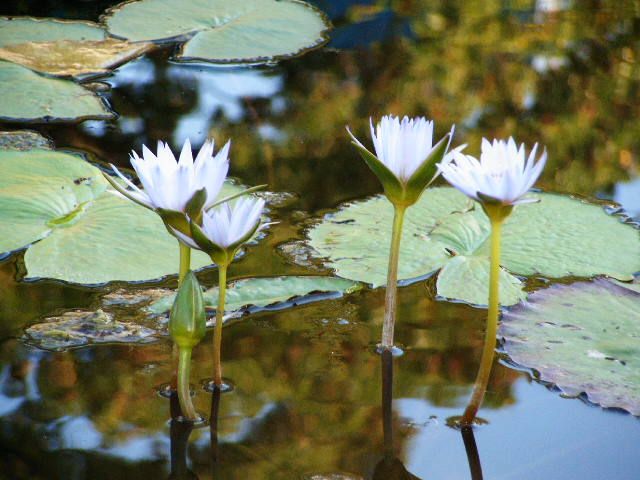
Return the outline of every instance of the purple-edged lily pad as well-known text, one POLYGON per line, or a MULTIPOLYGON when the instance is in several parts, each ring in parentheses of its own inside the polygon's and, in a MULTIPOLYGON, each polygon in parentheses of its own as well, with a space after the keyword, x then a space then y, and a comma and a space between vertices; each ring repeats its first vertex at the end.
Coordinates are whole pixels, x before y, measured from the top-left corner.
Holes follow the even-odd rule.
POLYGON ((640 417, 640 294, 637 283, 627 284, 600 279, 591 282, 579 282, 568 285, 557 285, 530 295, 527 301, 510 309, 503 317, 499 333, 504 339, 504 349, 514 362, 538 371, 540 380, 555 383, 566 395, 575 396, 585 393, 590 401, 605 407, 620 408, 640 417))

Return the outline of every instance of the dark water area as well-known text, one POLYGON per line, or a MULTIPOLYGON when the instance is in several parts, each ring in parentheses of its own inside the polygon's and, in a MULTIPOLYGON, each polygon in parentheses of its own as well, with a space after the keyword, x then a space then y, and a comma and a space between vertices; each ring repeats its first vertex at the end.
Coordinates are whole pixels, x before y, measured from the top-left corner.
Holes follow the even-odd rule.
MULTIPOLYGON (((456 124, 455 144, 468 143, 467 153, 477 154, 481 137, 513 137, 530 145, 538 141, 549 153, 548 165, 537 185, 547 190, 619 202, 629 215, 640 220, 640 65, 640 3, 636 1, 414 1, 317 1, 336 25, 330 44, 303 56, 273 65, 223 67, 170 61, 174 46, 167 46, 94 80, 109 86, 104 94, 118 117, 109 121, 91 120, 75 124, 0 124, 2 130, 31 128, 52 139, 57 148, 86 152, 90 161, 127 167, 129 152, 164 139, 176 148, 188 137, 196 149, 209 137, 219 145, 232 138, 230 174, 246 185, 268 184, 271 192, 291 192, 291 199, 268 214, 276 224, 229 269, 230 278, 328 273, 316 265, 299 265, 283 254, 282 245, 305 239, 305 228, 343 202, 380 193, 379 184, 352 147, 344 126, 367 139, 369 119, 390 113, 434 118, 438 137, 456 124)), ((121 287, 133 291, 141 286, 116 283, 91 288, 44 279, 24 282, 23 250, 0 260, 0 479, 198 478, 203 479, 470 479, 469 440, 446 422, 463 411, 472 388, 482 348, 485 309, 436 298, 433 276, 400 289, 396 339, 405 353, 393 359, 393 405, 383 416, 381 356, 372 351, 383 325, 384 289, 370 289, 283 310, 258 312, 229 322, 224 328, 223 369, 236 388, 220 396, 216 446, 209 424, 189 430, 170 424, 170 402, 157 392, 170 378, 171 342, 166 334, 149 344, 98 345, 58 352, 36 349, 19 339, 25 327, 68 310, 101 308, 104 296, 121 287)), ((498 359, 480 416, 486 423, 473 430, 484 479, 501 480, 574 479, 637 480, 640 469, 640 423, 626 412, 597 407, 580 398, 563 398, 552 386, 536 381, 534 373, 498 359)), ((118 2, 24 1, 3 3, 0 14, 97 20, 102 10, 118 2)), ((213 400, 198 381, 211 377, 212 331, 194 351, 192 378, 195 408, 209 419, 213 400)), ((197 275, 207 288, 217 283, 217 272, 210 267, 197 275)), ((175 287, 176 277, 145 283, 144 287, 175 287)), ((158 317, 151 326, 166 330, 166 319, 158 317)))

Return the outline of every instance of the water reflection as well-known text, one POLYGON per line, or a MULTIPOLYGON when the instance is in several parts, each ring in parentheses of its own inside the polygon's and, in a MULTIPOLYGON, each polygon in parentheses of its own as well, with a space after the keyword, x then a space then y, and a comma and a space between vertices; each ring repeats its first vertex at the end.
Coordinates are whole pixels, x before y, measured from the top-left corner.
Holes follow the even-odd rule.
POLYGON ((170 424, 170 474, 168 478, 171 480, 195 480, 199 477, 188 468, 188 454, 189 438, 195 426, 193 422, 182 420, 182 414, 177 393, 172 391, 169 401, 171 417, 170 424))
POLYGON ((421 480, 408 472, 400 460, 395 456, 393 426, 393 356, 392 352, 386 348, 380 352, 381 365, 382 393, 382 399, 381 403, 382 409, 383 438, 384 452, 383 458, 379 461, 375 467, 372 480, 421 480))
POLYGON ((472 480, 482 480, 483 478, 482 469, 477 446, 475 440, 473 429, 473 427, 467 426, 462 426, 460 430, 464 444, 468 460, 472 480))

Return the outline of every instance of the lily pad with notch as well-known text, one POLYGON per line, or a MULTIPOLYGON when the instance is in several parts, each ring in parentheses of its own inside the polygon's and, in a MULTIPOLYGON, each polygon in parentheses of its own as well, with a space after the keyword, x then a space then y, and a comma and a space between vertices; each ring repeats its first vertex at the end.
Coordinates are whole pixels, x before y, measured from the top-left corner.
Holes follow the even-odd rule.
MULTIPOLYGON (((620 217, 607 214, 602 206, 564 195, 548 193, 529 193, 538 203, 518 206, 504 224, 502 239, 500 298, 502 305, 515 304, 526 296, 522 282, 516 275, 539 275, 554 278, 569 276, 588 277, 604 274, 622 280, 629 280, 640 268, 640 231, 632 225, 623 223, 620 217)), ((487 304, 490 245, 490 224, 483 210, 452 187, 429 188, 416 204, 407 210, 400 252, 399 279, 415 279, 440 271, 437 281, 437 295, 480 305, 487 304)), ((325 259, 325 265, 334 269, 338 276, 379 286, 386 284, 386 279, 393 210, 384 196, 347 204, 334 213, 328 215, 308 231, 308 242, 318 257, 325 259)))
POLYGON ((183 61, 204 61, 216 63, 237 63, 246 62, 255 63, 279 60, 302 54, 325 43, 330 25, 323 13, 306 3, 295 0, 236 0, 232 2, 213 0, 194 2, 190 0, 141 0, 125 2, 109 9, 102 19, 113 36, 133 41, 187 41, 181 47, 176 59, 183 61))
POLYGON ((567 285, 557 285, 531 294, 525 303, 511 308, 503 315, 499 336, 504 338, 504 350, 514 362, 537 371, 540 379, 554 384, 569 396, 577 396, 584 393, 590 401, 605 407, 620 408, 640 417, 640 294, 637 282, 628 285, 599 278, 592 282, 578 282, 567 285))

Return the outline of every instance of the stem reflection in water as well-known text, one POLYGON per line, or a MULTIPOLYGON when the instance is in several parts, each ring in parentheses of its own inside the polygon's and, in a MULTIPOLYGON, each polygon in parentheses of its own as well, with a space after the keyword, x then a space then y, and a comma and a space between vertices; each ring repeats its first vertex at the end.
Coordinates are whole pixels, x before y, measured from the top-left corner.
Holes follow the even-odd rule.
POLYGON ((212 389, 212 396, 209 427, 210 429, 211 466, 212 476, 213 479, 221 479, 221 469, 220 454, 218 446, 218 426, 219 410, 222 390, 217 386, 212 389))
POLYGON ((383 349, 381 353, 382 393, 382 404, 383 426, 384 456, 375 467, 372 480, 421 480, 408 472, 400 460, 394 456, 392 410, 393 388, 393 356, 391 350, 383 349))
POLYGON ((169 480, 197 480, 198 476, 187 467, 187 453, 189 437, 194 427, 194 423, 190 421, 185 421, 181 419, 183 417, 177 393, 175 391, 171 393, 170 402, 170 411, 171 415, 170 428, 170 471, 169 480))
POLYGON ((461 433, 468 459, 471 476, 471 480, 482 480, 483 476, 479 454, 475 440, 472 426, 461 426, 461 433))
MULTIPOLYGON (((382 405, 384 454, 382 458, 375 467, 372 480, 421 480, 420 478, 410 473, 398 458, 394 455, 392 405, 393 399, 393 353, 389 350, 381 350, 382 393, 381 404, 382 405)), ((461 433, 471 473, 471 480, 483 480, 483 477, 479 455, 472 428, 471 426, 461 426, 461 433)))

